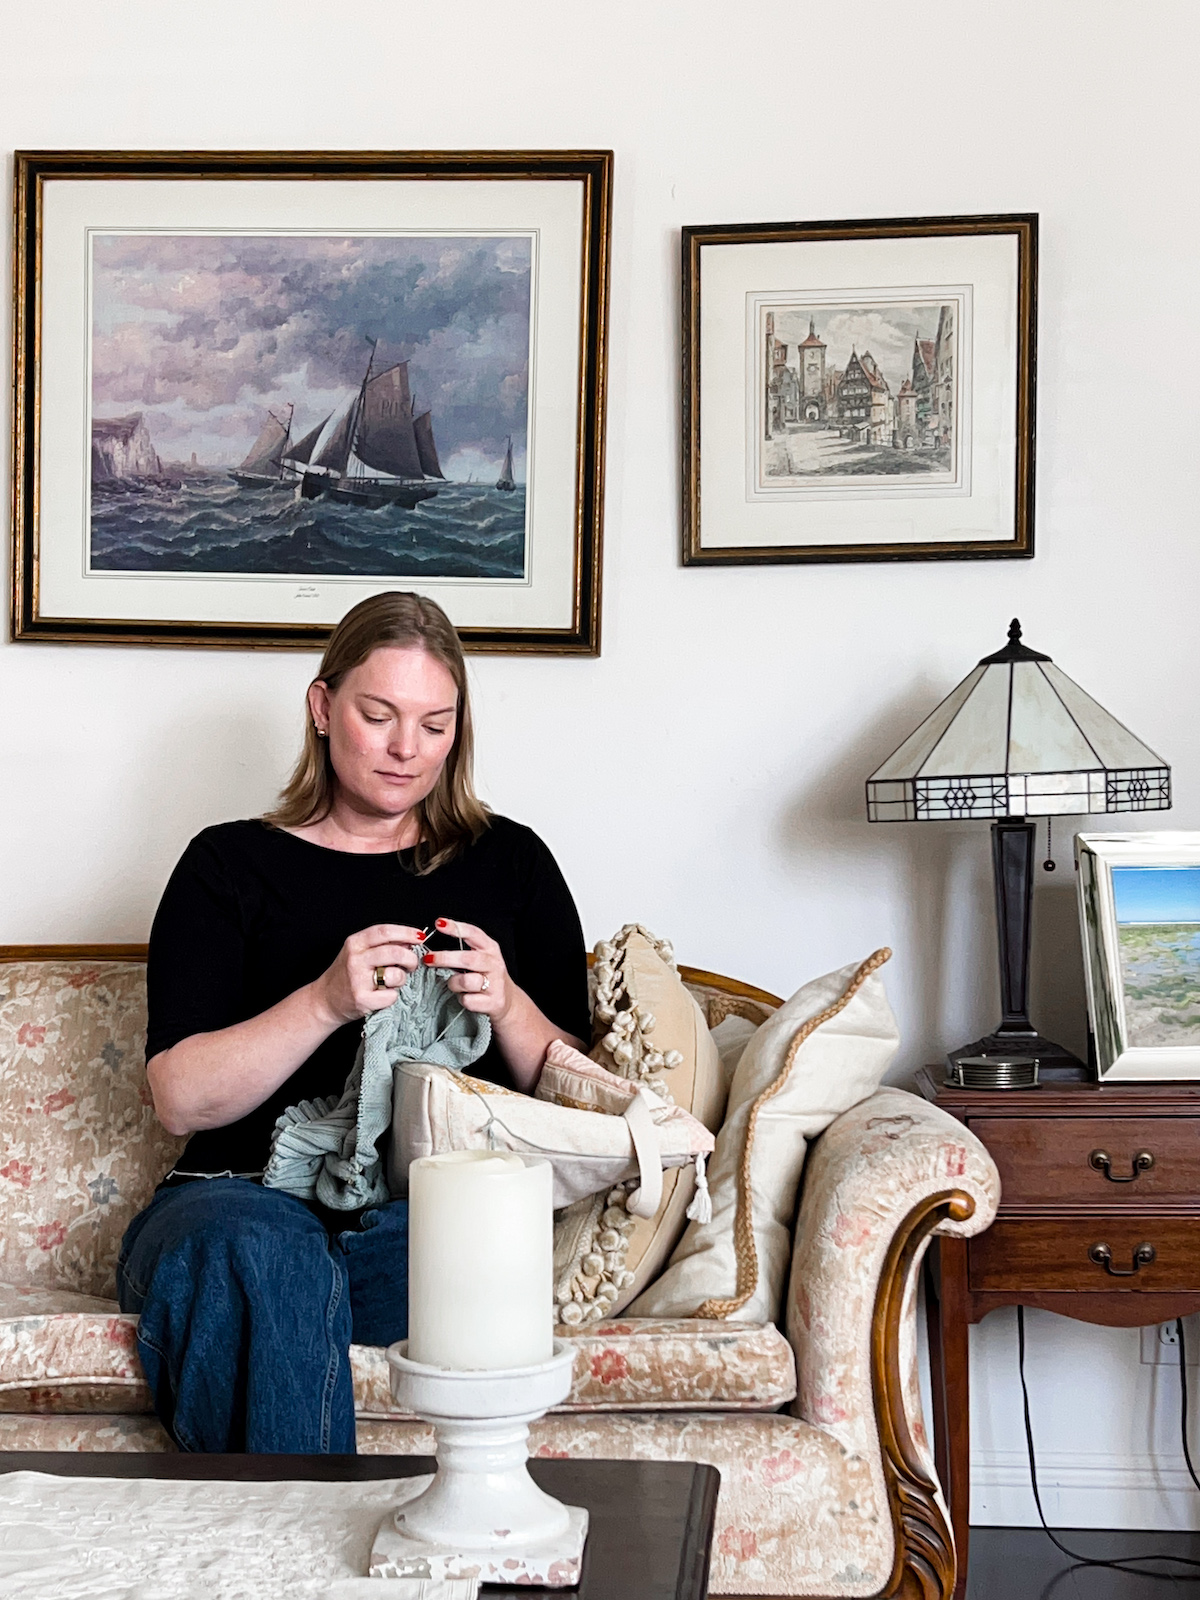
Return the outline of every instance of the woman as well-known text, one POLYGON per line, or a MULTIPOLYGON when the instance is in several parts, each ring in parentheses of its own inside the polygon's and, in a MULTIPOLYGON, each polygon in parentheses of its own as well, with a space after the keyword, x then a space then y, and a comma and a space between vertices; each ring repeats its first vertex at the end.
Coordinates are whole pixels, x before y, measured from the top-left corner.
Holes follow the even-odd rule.
POLYGON ((447 970, 464 1007, 491 1019, 492 1043, 473 1071, 530 1092, 551 1039, 579 1042, 587 1031, 586 961, 578 914, 553 857, 531 830, 489 813, 473 793, 471 720, 465 664, 454 628, 437 604, 412 594, 390 593, 358 604, 335 629, 309 694, 304 751, 274 813, 210 828, 191 841, 170 880, 152 927, 148 966, 148 1077, 157 1115, 171 1133, 191 1136, 180 1160, 125 1236, 118 1273, 122 1310, 139 1314, 139 1348, 158 1414, 181 1448, 195 1451, 354 1452, 355 1436, 348 1344, 386 1344, 405 1336, 407 1311, 407 1207, 401 1200, 360 1213, 331 1213, 261 1184, 276 1118, 298 1101, 339 1094, 353 1065, 364 1014, 390 1005, 419 960, 447 970))

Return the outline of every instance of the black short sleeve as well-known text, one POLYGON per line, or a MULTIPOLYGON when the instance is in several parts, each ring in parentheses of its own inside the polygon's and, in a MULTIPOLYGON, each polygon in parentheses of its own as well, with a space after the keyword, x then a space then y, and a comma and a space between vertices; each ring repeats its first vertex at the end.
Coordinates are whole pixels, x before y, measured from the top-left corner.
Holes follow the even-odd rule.
POLYGON ((560 868, 547 846, 533 831, 525 830, 527 855, 524 896, 516 919, 515 936, 520 969, 514 976, 542 1012, 555 1026, 589 1044, 590 1025, 588 1004, 586 950, 578 912, 560 868))
POLYGON ((245 933, 238 895, 220 851, 203 833, 191 841, 172 874, 156 914, 150 936, 147 970, 148 1025, 146 1054, 148 1060, 193 1034, 215 1031, 245 1019, 244 1002, 245 933))
MULTIPOLYGON (((569 890, 547 846, 527 826, 495 816, 481 836, 457 856, 425 876, 414 871, 412 853, 349 853, 327 849, 253 819, 209 827, 188 845, 167 886, 151 931, 148 971, 148 1059, 196 1034, 215 1032, 259 1015, 327 970, 347 937, 382 922, 429 929, 439 917, 472 923, 498 941, 510 974, 557 1029, 586 1041, 588 1030, 586 957, 579 919, 569 890)), ((182 1170, 253 1172, 263 1169, 277 1117, 299 1101, 340 1095, 353 1064, 362 1026, 356 1021, 337 1029, 259 1106, 234 1123, 194 1134, 181 1160, 182 1170)), ((512 1078, 495 1039, 471 1070, 504 1083, 512 1078)), ((438 935, 434 948, 446 948, 446 935, 438 935)))

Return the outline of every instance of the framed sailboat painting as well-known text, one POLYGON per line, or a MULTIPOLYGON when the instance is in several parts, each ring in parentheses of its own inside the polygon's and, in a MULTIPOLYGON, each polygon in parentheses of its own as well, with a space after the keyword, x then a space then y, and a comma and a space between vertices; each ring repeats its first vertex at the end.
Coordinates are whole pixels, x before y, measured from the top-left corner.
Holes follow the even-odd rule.
POLYGON ((16 160, 16 397, 12 635, 15 640, 319 649, 333 624, 358 600, 382 589, 411 588, 440 600, 474 651, 598 654, 599 636, 611 152, 406 154, 18 153, 16 160))

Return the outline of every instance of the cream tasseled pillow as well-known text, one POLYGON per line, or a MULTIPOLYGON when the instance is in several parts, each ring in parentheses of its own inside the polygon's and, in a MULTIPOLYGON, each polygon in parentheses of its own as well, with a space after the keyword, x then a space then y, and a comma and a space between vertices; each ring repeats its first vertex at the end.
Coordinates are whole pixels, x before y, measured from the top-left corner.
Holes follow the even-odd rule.
MULTIPOLYGON (((620 1077, 643 1083, 714 1130, 719 1126, 725 1099, 718 1056, 701 1009, 681 981, 670 945, 636 924, 628 924, 611 940, 598 943, 595 952, 595 1017, 598 1039, 590 1057, 620 1077)), ((661 1202, 653 1219, 632 1214, 627 1206, 634 1184, 620 1184, 560 1212, 555 1227, 555 1297, 560 1322, 573 1327, 618 1314, 661 1270, 684 1229, 697 1184, 694 1166, 665 1170, 661 1202)))
POLYGON ((792 1226, 807 1143, 840 1115, 876 1090, 899 1044, 898 1030, 878 971, 892 954, 884 948, 865 960, 808 983, 758 1028, 746 1044, 734 1073, 727 1114, 709 1170, 713 1220, 705 1227, 689 1226, 663 1275, 628 1308, 630 1316, 657 1318, 734 1318, 754 1323, 775 1322, 780 1314, 790 1252, 792 1226))
POLYGON ((616 1114, 607 1115, 528 1096, 438 1065, 401 1060, 394 1069, 392 1138, 388 1158, 388 1188, 394 1196, 406 1196, 408 1169, 413 1159, 448 1151, 497 1149, 544 1157, 554 1169, 554 1205, 562 1208, 627 1180, 633 1192, 643 1185, 658 1190, 661 1170, 685 1166, 713 1149, 713 1134, 685 1111, 635 1087, 633 1094, 623 1093, 624 1085, 614 1079, 611 1102, 616 1114))

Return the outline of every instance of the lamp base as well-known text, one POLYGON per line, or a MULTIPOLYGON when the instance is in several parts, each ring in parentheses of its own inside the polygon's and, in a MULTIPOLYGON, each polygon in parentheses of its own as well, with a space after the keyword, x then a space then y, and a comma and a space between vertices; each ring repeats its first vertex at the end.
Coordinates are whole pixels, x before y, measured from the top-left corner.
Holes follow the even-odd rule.
POLYGON ((1096 1077, 1084 1062, 1063 1047, 1032 1029, 1026 1030, 1002 1029, 947 1053, 947 1060, 953 1066, 961 1057, 981 1055, 1018 1055, 1031 1057, 1039 1061, 1039 1082, 1090 1082, 1096 1077))

